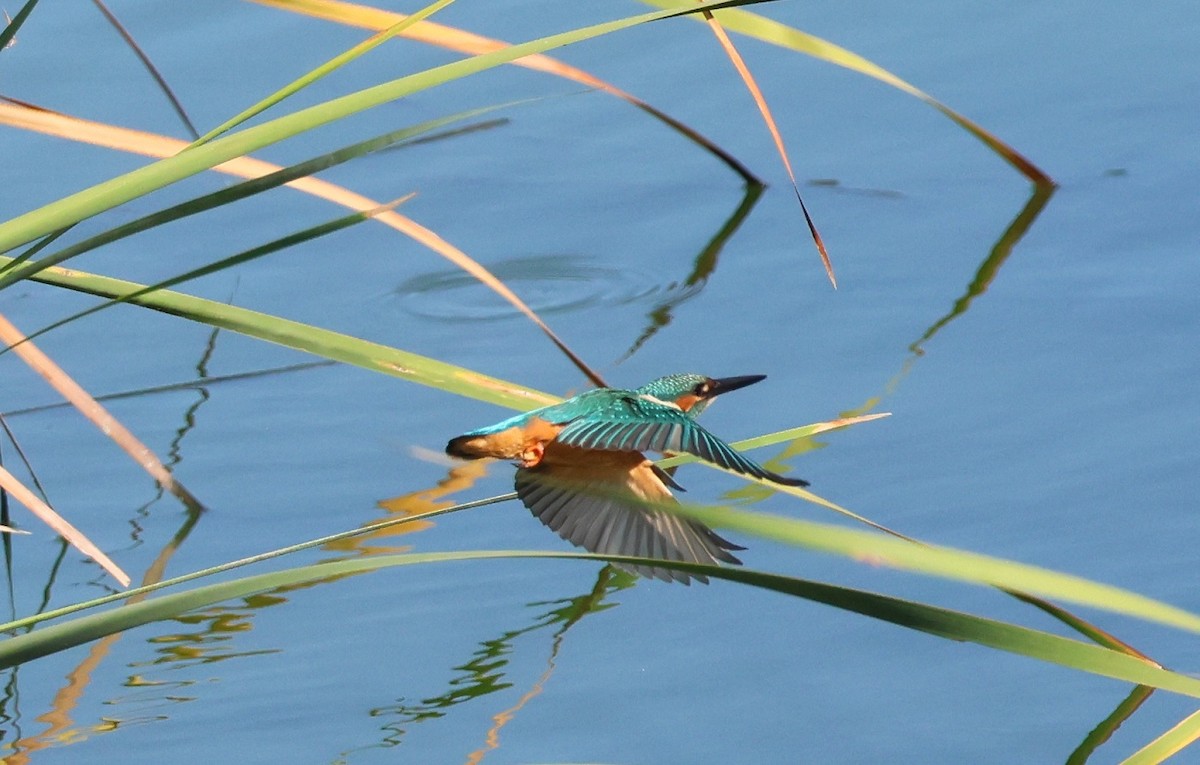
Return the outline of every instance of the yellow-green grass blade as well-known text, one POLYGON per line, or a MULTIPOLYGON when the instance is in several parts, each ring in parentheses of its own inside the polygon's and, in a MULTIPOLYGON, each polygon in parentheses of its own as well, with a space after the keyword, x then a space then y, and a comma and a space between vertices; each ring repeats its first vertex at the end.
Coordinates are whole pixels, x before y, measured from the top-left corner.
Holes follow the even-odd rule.
POLYGON ((394 526, 420 523, 437 516, 492 504, 514 498, 506 495, 502 495, 458 504, 421 513, 399 517, 391 517, 355 528, 224 563, 104 596, 23 617, 0 625, 0 633, 14 632, 48 620, 57 619, 114 602, 136 598, 140 599, 153 592, 305 550, 333 545, 344 540, 373 533, 394 526))
POLYGON ((443 127, 523 102, 513 102, 463 112, 447 117, 435 119, 368 139, 293 165, 272 173, 245 181, 158 211, 92 236, 33 262, 23 264, 31 253, 24 253, 0 271, 0 290, 48 266, 60 264, 68 259, 143 231, 232 203, 322 171, 359 157, 424 136, 443 127))
POLYGON ((602 36, 650 22, 703 11, 749 4, 760 0, 711 0, 683 8, 660 11, 624 18, 553 35, 437 67, 364 89, 225 136, 91 187, 0 224, 0 253, 129 201, 224 162, 379 105, 496 67, 531 53, 538 53, 602 36))
MULTIPOLYGON (((890 416, 890 413, 877 413, 843 418, 783 430, 747 439, 730 442, 730 445, 739 451, 744 451, 809 437, 826 432, 840 429, 890 416)), ((680 454, 658 461, 659 466, 666 468, 703 461, 690 454, 680 454)))
MULTIPOLYGON (((287 319, 167 290, 158 291, 133 298, 128 297, 147 285, 77 271, 53 267, 38 273, 32 280, 108 298, 125 298, 129 303, 247 335, 330 359, 380 372, 456 394, 522 410, 543 406, 561 400, 548 394, 420 355, 287 319)), ((0 257, 0 266, 9 259, 0 257)))
MULTIPOLYGON (((1055 183, 1038 167, 1014 149, 985 129, 884 68, 865 58, 823 39, 749 11, 733 9, 716 11, 714 15, 726 29, 843 67, 875 79, 919 99, 937 110, 974 136, 1038 186, 1051 186, 1055 183)), ((642 0, 645 4, 661 8, 686 7, 688 0, 642 0)))
POLYGON ((671 505, 680 513, 716 529, 725 529, 822 552, 844 556, 870 565, 894 568, 977 585, 992 586, 1055 599, 1200 633, 1200 616, 1185 610, 1121 588, 1035 566, 951 548, 911 542, 867 532, 762 513, 750 513, 727 507, 706 507, 694 505, 671 505))
MULTIPOLYGON (((829 509, 853 520, 899 538, 915 541, 908 537, 803 488, 795 486, 788 486, 721 468, 711 463, 706 462, 691 454, 680 454, 658 461, 659 467, 668 468, 690 463, 700 463, 712 469, 721 470, 772 490, 789 494, 829 509)), ((843 418, 779 431, 748 439, 731 442, 731 446, 739 452, 785 442, 791 442, 823 433, 890 416, 890 413, 878 413, 843 418)))
POLYGON ((661 505, 663 509, 680 513, 714 528, 723 528, 850 558, 854 560, 1000 589, 1041 609, 1104 646, 1147 661, 1143 655, 1097 627, 1050 603, 1040 602, 1039 597, 1053 598, 1200 633, 1200 616, 1124 589, 1039 567, 917 541, 853 513, 797 487, 773 486, 832 508, 891 535, 885 538, 872 533, 760 513, 750 513, 727 507, 706 507, 694 505, 661 505))
MULTIPOLYGON (((1026 593, 1001 588, 1008 594, 1042 610, 1100 645, 1132 655, 1147 658, 1141 652, 1102 629, 1054 604, 1026 593)), ((841 418, 827 422, 790 429, 731 443, 734 447, 741 451, 788 441, 796 443, 801 439, 824 432, 888 416, 889 412, 841 418)), ((911 543, 918 544, 922 542, 878 523, 800 487, 787 486, 742 475, 741 477, 775 492, 787 493, 825 507, 865 525, 911 543)), ((690 455, 684 455, 659 462, 663 466, 698 461, 690 455)), ((720 469, 708 463, 703 463, 715 469, 720 469)))
MULTIPOLYGON (((510 553, 524 557, 553 557, 632 562, 665 566, 785 592, 952 639, 972 642, 1115 678, 1195 695, 1199 681, 1177 675, 1143 659, 1022 627, 885 596, 751 570, 612 556, 530 553, 510 553)), ((415 522, 437 515, 492 504, 506 498, 502 496, 483 499, 404 518, 395 518, 213 567, 123 593, 118 593, 1 625, 0 631, 11 632, 53 618, 59 618, 135 595, 140 597, 150 592, 321 545, 330 541, 372 532, 381 527, 415 522)), ((509 553, 467 553, 471 558, 509 555, 509 553)), ((313 576, 318 579, 355 572, 334 571, 313 576)), ((410 559, 412 563, 455 558, 421 556, 420 560, 410 559)), ((181 606, 193 608, 211 604, 207 602, 181 606)), ((124 630, 135 623, 115 627, 124 630)))
POLYGON ((47 247, 68 231, 71 227, 66 227, 51 233, 35 242, 15 257, 4 266, 0 268, 0 279, 7 272, 28 261, 39 252, 47 247))
MULTIPOLYGON (((1106 647, 1149 660, 1144 654, 1113 635, 1064 609, 1041 598, 1009 588, 999 587, 1001 591, 1041 610, 1097 643, 1106 647)), ((703 463, 708 467, 726 472, 758 485, 767 491, 787 493, 831 510, 864 525, 914 545, 922 545, 926 543, 885 526, 828 500, 804 488, 781 484, 760 478, 749 476, 708 463, 703 463)))
MULTIPOLYGON (((22 103, 0 97, 0 121, 57 136, 160 158, 176 156, 188 145, 177 139, 85 120, 22 103)), ((502 297, 538 327, 582 373, 600 387, 605 384, 602 380, 520 297, 477 262, 433 231, 406 217, 390 210, 376 215, 376 221, 403 234, 453 263, 502 297)), ((380 203, 332 183, 311 176, 291 181, 288 186, 358 212, 377 208, 380 203)), ((215 166, 211 170, 247 178, 255 178, 284 169, 277 165, 247 156, 239 156, 215 166)))
POLYGON ((547 558, 653 564, 789 594, 948 639, 966 641, 1103 676, 1200 698, 1200 681, 1114 651, 1024 627, 876 593, 758 571, 626 557, 519 551, 469 551, 465 552, 390 555, 315 564, 206 585, 50 625, 0 642, 0 668, 7 668, 118 632, 225 601, 277 589, 399 566, 440 562, 520 558, 543 559, 547 558))
MULTIPOLYGON (((583 70, 546 55, 532 54, 511 61, 513 65, 559 77, 623 100, 655 118, 716 157, 741 176, 748 185, 761 186, 763 182, 734 156, 690 127, 643 100, 583 70)), ((250 0, 262 5, 362 29, 383 31, 403 20, 404 14, 344 0, 250 0)), ((510 43, 430 21, 424 21, 402 33, 406 39, 469 55, 475 55, 501 49, 510 43)))
MULTIPOLYGON (((1149 660, 1144 654, 1108 632, 1060 607, 1034 595, 1000 586, 999 590, 1041 610, 1097 643, 1108 648, 1149 660)), ((769 491, 786 493, 824 507, 888 535, 915 545, 922 545, 926 543, 885 526, 828 500, 804 488, 782 484, 728 470, 709 463, 702 463, 708 467, 730 473, 760 486, 769 491)), ((857 417, 780 432, 787 433, 799 430, 831 429, 835 424, 839 427, 875 418, 882 415, 870 415, 863 417, 857 417)), ((769 434, 761 439, 752 439, 734 444, 735 448, 746 449, 749 442, 760 446, 762 441, 776 438, 779 434, 769 434)))
MULTIPOLYGON (((219 260, 145 287, 128 294, 113 298, 57 321, 27 336, 23 342, 33 339, 47 332, 117 304, 133 301, 140 297, 156 292, 251 261, 313 239, 333 233, 368 220, 379 213, 393 208, 414 196, 410 194, 398 200, 373 210, 343 216, 293 233, 267 243, 219 260)), ((15 346, 0 349, 1 356, 15 346)))
POLYGON ((876 593, 752 570, 693 565, 678 567, 709 576, 745 583, 794 595, 948 639, 969 642, 1104 676, 1193 696, 1200 692, 1200 679, 1163 669, 1151 662, 1100 646, 1009 623, 876 593))
MULTIPOLYGON (((994 584, 1007 593, 1043 610, 1100 645, 1132 655, 1145 658, 1143 654, 1106 632, 1075 615, 1030 594, 1002 584, 994 584)), ((842 419, 784 430, 754 438, 731 442, 732 446, 740 451, 809 436, 888 416, 886 412, 842 419)), ((766 485, 775 490, 791 494, 831 509, 848 517, 892 536, 909 544, 920 545, 924 543, 888 528, 799 487, 784 486, 743 476, 739 476, 766 485)), ((699 461, 690 455, 681 455, 660 461, 659 465, 666 467, 699 461)), ((498 499, 513 499, 517 495, 509 493, 498 499)), ((982 584, 992 584, 983 580, 982 584)))
POLYGON ((388 28, 377 33, 361 43, 342 53, 243 111, 197 139, 192 146, 199 146, 245 122, 306 87, 360 57, 450 4, 455 0, 436 0, 435 2, 388 28))
POLYGON ((1121 763, 1121 765, 1155 765, 1165 761, 1196 741, 1200 736, 1200 710, 1187 717, 1174 727, 1151 742, 1121 763))
POLYGON ((1059 606, 1046 600, 1021 592, 1009 589, 1000 589, 1004 593, 1040 610, 1096 643, 1115 650, 1153 662, 1154 660, 1136 648, 1106 631, 1059 606))

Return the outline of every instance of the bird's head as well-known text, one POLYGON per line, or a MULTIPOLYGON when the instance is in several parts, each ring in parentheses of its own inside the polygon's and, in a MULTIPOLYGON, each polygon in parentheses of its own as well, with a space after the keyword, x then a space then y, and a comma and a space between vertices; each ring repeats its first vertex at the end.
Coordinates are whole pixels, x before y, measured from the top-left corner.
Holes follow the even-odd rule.
POLYGON ((677 374, 659 378, 638 388, 636 392, 643 395, 648 395, 665 402, 672 403, 692 416, 698 415, 717 395, 742 388, 765 379, 765 375, 752 375, 722 378, 712 378, 697 374, 677 374))

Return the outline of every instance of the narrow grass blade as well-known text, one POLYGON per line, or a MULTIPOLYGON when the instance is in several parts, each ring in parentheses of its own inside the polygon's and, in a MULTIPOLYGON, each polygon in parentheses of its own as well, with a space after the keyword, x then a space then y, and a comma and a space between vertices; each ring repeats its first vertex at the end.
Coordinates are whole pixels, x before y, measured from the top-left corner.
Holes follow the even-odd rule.
POLYGON ((610 556, 512 551, 475 551, 468 552, 392 555, 315 564, 213 584, 134 603, 48 626, 0 642, 0 668, 10 667, 117 632, 228 600, 267 591, 391 567, 439 562, 516 558, 551 558, 651 563, 750 585, 815 601, 948 639, 967 641, 1087 672, 1200 698, 1200 680, 1165 670, 1117 652, 1032 629, 866 591, 750 570, 610 556))
POLYGON ((755 585, 798 596, 951 640, 965 641, 1063 666, 1136 684, 1145 685, 1200 698, 1200 679, 1167 670, 1138 658, 1099 646, 1008 623, 870 592, 743 569, 690 566, 678 566, 689 571, 704 568, 704 575, 755 585))
POLYGON ((43 249, 47 247, 68 231, 71 227, 67 227, 52 233, 42 238, 34 243, 23 252, 14 257, 10 262, 0 269, 0 279, 8 271, 30 260, 35 255, 43 249))
MULTIPOLYGON (((715 15, 726 29, 843 67, 880 81, 919 99, 940 112, 981 141, 1034 183, 1040 186, 1051 186, 1055 183, 1039 168, 1011 147, 983 128, 892 73, 865 58, 834 44, 781 23, 747 11, 734 9, 718 11, 715 15)), ((676 8, 686 5, 691 0, 641 0, 648 5, 661 8, 676 8)))
MULTIPOLYGON (((27 0, 15 17, 11 18, 2 30, 0 30, 0 52, 14 45, 16 40, 16 34, 27 19, 36 5, 38 0, 27 0)), ((6 11, 4 16, 8 18, 6 11)))
MULTIPOLYGON (((762 185, 762 181, 736 158, 692 128, 633 95, 584 71, 544 55, 532 54, 510 62, 514 65, 570 80, 621 99, 642 110, 715 156, 750 184, 762 185)), ((385 30, 406 18, 403 14, 339 0, 250 0, 259 4, 361 28, 378 31, 385 30)), ((478 55, 505 49, 509 43, 428 21, 423 21, 401 33, 404 38, 470 55, 478 55)))
POLYGON ((1194 743, 1200 736, 1200 710, 1187 717, 1174 727, 1151 742, 1130 757, 1122 761, 1121 765, 1156 765, 1167 760, 1194 743))
POLYGON ((283 318, 165 290, 130 299, 129 294, 144 289, 146 285, 55 267, 38 273, 32 280, 95 295, 112 298, 124 297, 129 303, 236 332, 327 358, 395 376, 457 394, 516 409, 525 410, 557 402, 557 397, 430 358, 283 318))
POLYGON ((1085 765, 1090 758, 1116 731, 1124 722, 1132 716, 1153 693, 1155 689, 1139 685, 1133 688, 1128 696, 1118 705, 1116 709, 1091 731, 1068 758, 1065 765, 1085 765))
MULTIPOLYGON (((1014 589, 999 587, 1005 593, 1043 611, 1101 646, 1149 661, 1154 661, 1137 649, 1108 632, 1049 601, 1014 589)), ((926 543, 885 526, 830 501, 803 488, 784 485, 726 471, 743 479, 765 486, 773 491, 786 493, 827 508, 874 529, 912 544, 922 545, 926 543)), ((859 416, 793 429, 733 443, 734 448, 742 450, 803 437, 850 424, 876 419, 887 414, 875 414, 859 416)), ((689 455, 661 461, 660 466, 667 467, 687 461, 697 461, 689 455)), ((722 469, 709 463, 702 463, 713 469, 722 469)))
MULTIPOLYGON (((173 158, 187 146, 176 139, 82 120, 21 102, 4 99, 7 103, 0 103, 0 123, 157 157, 173 158)), ((376 220, 402 233, 453 263, 502 297, 535 324, 568 359, 595 385, 604 386, 604 380, 593 370, 516 294, 484 267, 431 230, 396 212, 385 212, 375 216, 376 220)), ((284 182, 287 186, 360 212, 380 207, 378 202, 317 178, 300 177, 284 182)), ((247 178, 261 178, 286 171, 278 166, 248 157, 235 157, 210 169, 247 178)), ((0 268, 0 289, 36 272, 40 267, 78 253, 69 247, 57 260, 49 258, 15 267, 10 261, 7 269, 0 268)), ((114 230, 126 235, 147 222, 143 219, 114 230)), ((190 150, 189 154, 211 148, 215 143, 190 150)), ((205 204, 213 202, 216 195, 208 195, 205 204)), ((94 239, 85 244, 89 248, 97 245, 94 239)), ((112 231, 97 237, 112 236, 112 231)))
POLYGON ((732 530, 822 552, 835 554, 872 565, 898 569, 978 585, 999 587, 1051 598, 1200 633, 1200 616, 1187 611, 1127 590, 1039 567, 955 549, 927 544, 915 545, 908 542, 867 532, 761 513, 749 513, 726 507, 716 508, 680 504, 678 512, 714 528, 732 530))
POLYGON ((0 625, 0 634, 22 630, 45 621, 61 618, 104 605, 136 598, 140 599, 153 592, 302 551, 319 547, 328 548, 339 542, 356 537, 368 536, 387 528, 403 525, 415 525, 419 527, 433 517, 484 506, 507 500, 506 495, 456 504, 452 506, 401 517, 392 517, 356 528, 232 561, 171 578, 145 584, 125 592, 115 593, 28 616, 0 625))
POLYGON ((519 58, 610 34, 643 24, 702 11, 748 4, 759 0, 710 0, 695 6, 637 15, 553 35, 430 69, 367 88, 222 137, 206 144, 161 160, 91 187, 0 224, 0 252, 7 252, 14 247, 236 158, 294 136, 383 104, 508 63, 519 58))
MULTIPOLYGON (((271 376, 298 372, 330 366, 338 362, 323 359, 287 365, 257 369, 224 375, 207 375, 199 378, 177 382, 120 391, 95 396, 96 400, 101 402, 133 398, 186 390, 196 390, 235 381, 241 381, 271 376)), ((71 406, 66 402, 42 404, 7 411, 3 415, 12 417, 53 410, 71 406)))
POLYGON ((311 71, 215 128, 196 140, 191 146, 201 145, 258 115, 281 101, 365 54, 450 4, 455 0, 437 0, 410 16, 406 17, 311 71))
MULTIPOLYGON (((828 500, 804 488, 779 484, 721 468, 689 454, 681 454, 658 461, 659 467, 668 468, 690 463, 700 463, 709 468, 723 471, 749 481, 760 484, 776 491, 789 494, 824 507, 862 524, 895 537, 912 542, 916 540, 828 500)), ((807 437, 890 416, 890 413, 877 413, 838 419, 785 430, 749 439, 731 442, 731 446, 739 451, 743 451, 807 437)))
POLYGON ((39 519, 81 553, 97 563, 125 588, 130 584, 130 577, 86 536, 34 494, 3 467, 0 465, 0 487, 28 509, 39 519))
MULTIPOLYGON (((26 342, 54 329, 115 305, 133 301, 140 297, 156 292, 254 260, 304 242, 339 231, 368 220, 377 215, 392 209, 413 197, 413 193, 373 210, 341 217, 294 233, 184 273, 142 288, 129 294, 113 298, 55 322, 31 334, 22 342, 26 342)), ((11 345, 7 348, 0 350, 0 355, 16 347, 11 345)))
MULTIPOLYGON (((1098 674, 1191 695, 1200 695, 1200 680, 1173 673, 1143 659, 1031 629, 878 594, 755 571, 625 557, 569 554, 479 552, 390 557, 394 564, 500 557, 544 557, 656 564, 776 590, 954 640, 964 640, 1098 674)), ((37 631, 37 636, 51 631, 49 645, 13 646, 20 651, 60 650, 65 639, 70 645, 121 629, 172 615, 172 609, 195 608, 215 602, 206 598, 241 597, 262 587, 283 586, 287 583, 265 583, 261 576, 228 583, 245 589, 213 592, 209 587, 180 594, 174 605, 149 616, 125 608, 118 622, 108 621, 112 612, 37 631), (103 624, 101 632, 94 632, 97 624, 103 624)), ((402 518, 397 518, 307 542, 136 589, 125 594, 109 596, 4 625, 0 629, 6 632, 52 618, 57 618, 133 595, 142 596, 152 591, 338 540, 373 532, 385 526, 420 522, 433 516, 494 503, 505 497, 495 497, 402 518)), ((308 582, 374 568, 373 558, 326 564, 293 570, 308 582)), ((15 657, 3 654, 10 642, 0 643, 0 664, 15 657)), ((162 605, 167 597, 150 602, 162 605)))
MULTIPOLYGON (((1003 585, 984 581, 983 584, 990 584, 1006 594, 1036 607, 1067 625, 1103 647, 1121 652, 1156 666, 1160 666, 1144 654, 1103 630, 1058 606, 1035 596, 1003 585)), ((758 478, 751 477, 704 462, 708 467, 719 469, 746 480, 763 484, 776 491, 788 493, 825 506, 915 547, 934 549, 929 544, 897 532, 815 495, 802 488, 778 484, 758 478)), ((660 507, 669 512, 686 512, 687 508, 669 504, 660 507)))
POLYGON ((435 555, 389 556, 313 565, 198 587, 190 590, 132 603, 104 612, 81 617, 10 637, 0 642, 0 668, 12 667, 33 659, 48 655, 118 632, 157 620, 175 617, 189 611, 231 599, 271 590, 374 570, 390 565, 399 565, 444 557, 435 555))
MULTIPOLYGON (((791 441, 891 416, 891 413, 875 413, 864 415, 846 417, 784 430, 747 439, 730 442, 730 445, 739 451, 744 451, 791 441)), ((667 468, 702 461, 689 454, 680 454, 657 462, 662 467, 667 468)))
MULTIPOLYGON (((1024 592, 997 585, 999 590, 1044 612, 1098 644, 1153 663, 1153 660, 1137 649, 1106 631, 1059 606, 1046 600, 1024 592)), ((803 488, 779 484, 725 470, 745 480, 760 484, 774 491, 789 494, 824 507, 862 524, 900 540, 916 545, 929 544, 892 529, 830 501, 803 488)), ((705 463, 709 468, 720 469, 716 466, 705 463)))
MULTIPOLYGON (((245 172, 230 173, 250 179, 141 217, 95 235, 50 254, 20 269, 14 268, 28 259, 25 252, 0 273, 0 290, 48 266, 61 264, 69 259, 144 231, 245 199, 280 186, 302 181, 312 175, 346 162, 427 134, 442 127, 492 111, 499 106, 464 112, 450 117, 437 119, 368 139, 287 167, 260 174, 265 167, 245 168, 245 172)), ((127 150, 137 150, 139 135, 130 135, 127 150)))
MULTIPOLYGON (((28 474, 31 482, 40 497, 48 503, 47 493, 38 476, 37 472, 7 421, 5 415, 0 415, 0 426, 19 459, 23 467, 28 474)), ((71 406, 69 402, 64 402, 59 405, 67 408, 71 406)))
MULTIPOLYGON (((1041 610, 1102 646, 1150 661, 1145 654, 1108 632, 1053 603, 1027 593, 1001 587, 1003 592, 1041 610)), ((732 443, 735 448, 743 450, 806 437, 822 432, 888 416, 888 412, 846 418, 783 431, 732 443)), ((781 485, 745 476, 738 477, 764 485, 774 491, 788 493, 832 510, 851 519, 894 537, 915 544, 926 544, 921 541, 878 523, 802 488, 781 485)), ((665 467, 685 461, 696 461, 689 454, 684 461, 677 457, 659 463, 665 467)))
POLYGON ((93 0, 93 2, 142 63, 144 67, 155 81, 184 125, 189 134, 194 138, 198 136, 198 132, 183 106, 169 85, 143 49, 119 20, 101 0, 93 0))
POLYGON ((9 321, 0 314, 0 343, 13 347, 20 358, 44 379, 61 395, 74 405, 80 413, 111 439, 163 487, 190 508, 199 509, 203 506, 166 468, 150 449, 135 436, 44 353, 33 344, 26 342, 25 336, 9 321))
POLYGON ((755 102, 762 118, 772 137, 800 206, 812 238, 832 286, 836 289, 837 285, 832 264, 822 239, 809 212, 800 192, 785 144, 765 97, 743 58, 722 27, 711 12, 707 11, 702 15, 740 76, 755 102))
POLYGON ((1152 658, 1108 632, 1053 603, 1015 590, 1000 588, 1002 592, 1035 607, 1100 645, 1157 664, 1152 658))

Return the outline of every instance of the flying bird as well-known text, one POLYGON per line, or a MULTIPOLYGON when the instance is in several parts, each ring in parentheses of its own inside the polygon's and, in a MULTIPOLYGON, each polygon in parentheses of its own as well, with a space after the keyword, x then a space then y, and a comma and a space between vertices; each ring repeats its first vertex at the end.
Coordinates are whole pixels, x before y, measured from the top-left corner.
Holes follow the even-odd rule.
MULTIPOLYGON (((674 479, 645 456, 645 452, 687 453, 729 470, 791 486, 808 486, 808 482, 779 475, 750 460, 698 424, 694 419, 719 395, 763 380, 763 374, 715 379, 694 373, 665 376, 633 390, 603 388, 587 391, 561 403, 537 409, 451 439, 446 448, 448 455, 469 459, 489 457, 517 461, 515 489, 522 502, 537 518, 569 542, 593 552, 708 564, 742 562, 730 552, 742 549, 704 525, 658 506, 677 502, 669 489, 683 490, 674 479)), ((667 581, 708 581, 705 577, 661 567, 622 564, 626 570, 667 581)))

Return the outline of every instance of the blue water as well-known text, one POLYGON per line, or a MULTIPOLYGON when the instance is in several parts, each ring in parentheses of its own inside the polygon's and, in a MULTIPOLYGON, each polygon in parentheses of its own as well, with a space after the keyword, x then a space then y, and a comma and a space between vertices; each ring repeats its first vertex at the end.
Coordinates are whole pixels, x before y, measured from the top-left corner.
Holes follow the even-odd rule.
MULTIPOLYGON (((560 57, 630 90, 714 139, 770 182, 703 284, 686 285, 697 257, 743 201, 741 182, 718 162, 626 104, 535 73, 506 68, 406 100, 262 154, 278 162, 298 159, 407 124, 501 101, 549 97, 500 113, 509 123, 448 141, 383 153, 334 169, 327 178, 381 200, 419 191, 403 210, 505 277, 611 383, 631 386, 674 370, 770 376, 705 413, 708 428, 732 439, 830 418, 873 401, 892 417, 827 436, 790 464, 820 495, 916 537, 1096 578, 1194 610, 1199 406, 1196 103, 1200 14, 1181 1, 1115 11, 1078 3, 925 4, 870 9, 777 3, 761 10, 871 58, 997 133, 1062 185, 967 310, 942 323, 1032 193, 1024 179, 936 111, 870 80, 755 42, 741 46, 775 111, 803 183, 803 193, 832 253, 841 289, 830 290, 766 132, 705 28, 682 20, 560 51, 560 57), (657 327, 650 316, 666 305, 671 321, 657 327)), ((35 762, 281 762, 763 762, 1061 763, 1131 690, 1121 683, 905 631, 846 613, 725 583, 689 588, 617 580, 599 609, 566 626, 545 614, 597 588, 598 565, 549 560, 443 564, 401 568, 215 607, 191 619, 158 623, 23 666, 10 677, 0 735, 35 762)), ((452 466, 434 457, 449 436, 506 417, 506 411, 354 368, 321 367, 115 401, 110 406, 210 508, 166 565, 170 576, 384 518, 377 502, 438 486, 452 466)), ((196 283, 194 293, 329 327, 560 394, 585 384, 540 334, 481 288, 463 284, 444 261, 381 226, 363 225, 196 283)), ((205 129, 362 38, 363 34, 246 3, 115 8, 205 129)), ((71 410, 53 409, 9 417, 55 504, 138 579, 187 520, 183 509, 71 410)), ((95 13, 43 4, 3 58, 5 94, 89 118, 183 135, 130 53, 95 13)), ((47 336, 41 345, 94 394, 118 392, 303 363, 310 357, 222 332, 205 359, 209 329, 123 307, 47 336)), ((163 278, 342 213, 284 189, 250 203, 122 242, 75 265, 138 280, 163 278)), ((1053 630, 1057 625, 996 593, 891 572, 742 538, 749 566, 897 594, 1053 630)), ((142 160, 5 128, 0 213, 6 218, 141 164, 142 160)), ((388 549, 567 549, 512 503, 453 515, 424 531, 365 542, 388 549)), ((56 569, 57 543, 17 510, 35 536, 13 539, 16 614, 103 594, 105 578, 71 552, 56 569)), ((516 41, 637 9, 611 7, 587 18, 529 2, 502 10, 454 5, 445 21, 516 41)), ((448 59, 450 55, 395 42, 298 98, 305 104, 448 59)), ((1195 710, 1186 700, 1157 693, 1092 760, 1115 763, 1195 710)), ((1170 667, 1197 673, 1200 659, 1186 635, 1100 614, 1083 613, 1170 667)), ((28 332, 89 303, 85 298, 24 284, 0 293, 0 311, 28 332)), ((227 183, 207 175, 79 227, 88 234, 227 183)), ((1 412, 54 403, 54 395, 7 355, 1 412)), ((692 467, 680 473, 693 501, 719 501, 738 481, 692 467)), ((498 464, 442 501, 464 501, 510 490, 511 468, 498 464)), ((757 509, 833 521, 818 508, 771 496, 757 509)), ((294 557, 288 565, 354 553, 326 550, 294 557)))

